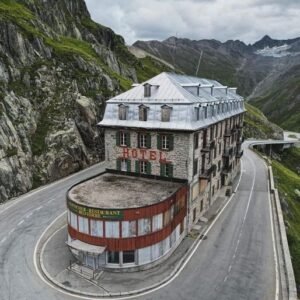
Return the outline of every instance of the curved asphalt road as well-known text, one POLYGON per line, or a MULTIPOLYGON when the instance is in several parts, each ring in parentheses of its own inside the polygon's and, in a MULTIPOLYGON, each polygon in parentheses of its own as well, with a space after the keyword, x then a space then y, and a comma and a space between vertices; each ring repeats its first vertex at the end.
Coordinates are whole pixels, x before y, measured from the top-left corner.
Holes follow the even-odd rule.
MULTIPOLYGON (((243 158, 243 168, 241 182, 236 194, 208 234, 208 238, 202 242, 192 258, 181 273, 168 285, 138 299, 203 299, 207 300, 216 299, 256 299, 260 300, 269 299, 275 300, 276 280, 273 244, 267 181, 267 171, 261 159, 252 152, 246 148, 243 158)), ((0 207, 0 299, 9 300, 26 299, 30 300, 75 299, 58 292, 42 282, 35 271, 33 263, 33 253, 36 242, 44 230, 51 221, 65 210, 65 193, 70 186, 86 177, 99 173, 104 169, 101 163, 79 173, 21 197, 0 207)))

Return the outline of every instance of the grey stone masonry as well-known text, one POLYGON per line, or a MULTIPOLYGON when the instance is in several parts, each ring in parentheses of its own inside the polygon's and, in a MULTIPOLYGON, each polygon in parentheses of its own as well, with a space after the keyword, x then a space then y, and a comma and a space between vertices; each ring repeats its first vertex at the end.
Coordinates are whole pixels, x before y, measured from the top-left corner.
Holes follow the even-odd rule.
POLYGON ((105 138, 106 158, 107 168, 112 169, 117 169, 117 159, 128 159, 129 161, 131 172, 135 172, 135 161, 147 161, 151 163, 151 175, 156 175, 160 176, 160 165, 166 162, 173 164, 173 177, 181 179, 188 179, 191 175, 191 170, 190 165, 192 164, 190 155, 193 145, 192 134, 169 132, 161 132, 163 133, 149 131, 127 130, 117 129, 105 129, 105 138), (174 141, 173 150, 168 151, 158 149, 157 144, 158 135, 164 135, 164 134, 172 136, 174 141), (140 133, 150 134, 151 138, 151 148, 138 148, 138 134, 140 133), (117 136, 118 132, 124 132, 130 134, 130 146, 117 146, 117 136))

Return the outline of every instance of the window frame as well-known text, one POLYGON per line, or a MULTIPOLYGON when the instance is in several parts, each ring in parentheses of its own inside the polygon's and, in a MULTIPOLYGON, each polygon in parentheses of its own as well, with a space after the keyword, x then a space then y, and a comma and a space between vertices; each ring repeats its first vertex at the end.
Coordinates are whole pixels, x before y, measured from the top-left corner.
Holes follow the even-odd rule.
POLYGON ((125 104, 121 104, 119 105, 118 114, 119 120, 127 120, 128 118, 128 106, 124 105, 125 104))

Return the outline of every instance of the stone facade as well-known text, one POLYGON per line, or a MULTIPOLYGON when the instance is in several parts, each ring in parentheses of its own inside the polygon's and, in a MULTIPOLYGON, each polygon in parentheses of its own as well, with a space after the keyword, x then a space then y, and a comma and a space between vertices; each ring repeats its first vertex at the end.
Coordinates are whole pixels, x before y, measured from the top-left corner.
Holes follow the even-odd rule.
POLYGON ((99 124, 105 128, 105 151, 107 168, 129 174, 159 177, 164 177, 168 180, 183 179, 188 183, 188 211, 186 228, 189 230, 207 210, 220 195, 221 191, 231 190, 231 185, 239 167, 239 163, 242 153, 241 149, 244 108, 244 99, 237 94, 235 89, 226 87, 215 81, 169 73, 162 73, 143 84, 135 86, 130 90, 109 100, 106 109, 104 119, 99 124), (172 146, 168 149, 162 149, 160 139, 162 135, 170 136, 172 146), (141 148, 140 135, 147 135, 146 141, 141 148))
POLYGON ((226 186, 230 186, 239 166, 240 147, 242 138, 243 114, 239 114, 232 117, 195 132, 180 132, 172 131, 164 132, 148 130, 107 128, 105 131, 106 163, 108 169, 118 170, 118 159, 125 159, 129 161, 130 168, 125 171, 135 173, 140 171, 135 169, 135 162, 141 160, 150 162, 151 166, 151 172, 146 175, 161 176, 161 165, 166 161, 173 165, 173 171, 172 178, 185 179, 189 182, 189 199, 188 203, 189 211, 188 224, 189 228, 198 221, 208 208, 217 198, 222 187, 226 186), (174 142, 173 150, 169 151, 165 151, 158 148, 157 142, 158 136, 164 134, 172 134, 174 142), (140 133, 149 134, 151 138, 151 147, 145 149, 139 148, 138 138, 140 133), (130 146, 117 146, 117 136, 118 132, 127 132, 130 136, 130 146))

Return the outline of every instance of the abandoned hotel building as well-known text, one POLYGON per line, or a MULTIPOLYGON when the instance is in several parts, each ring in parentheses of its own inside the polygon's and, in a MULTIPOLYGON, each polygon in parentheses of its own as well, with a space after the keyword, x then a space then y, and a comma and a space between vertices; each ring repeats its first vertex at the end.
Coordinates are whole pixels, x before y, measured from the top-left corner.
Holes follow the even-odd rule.
POLYGON ((105 143, 106 171, 96 176, 71 187, 67 194, 68 220, 68 247, 81 263, 94 269, 137 270, 153 266, 169 256, 217 198, 223 186, 229 186, 236 175, 243 152, 241 147, 244 111, 244 99, 236 93, 236 88, 229 88, 216 81, 170 73, 162 73, 142 84, 136 84, 128 91, 108 100, 103 120, 99 124, 105 131, 105 143))

